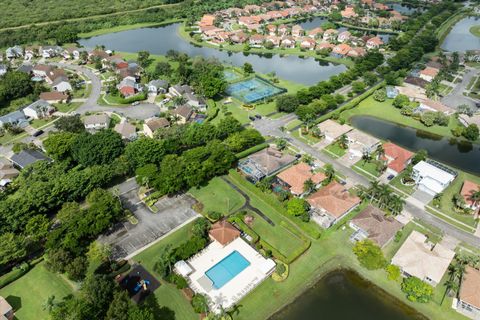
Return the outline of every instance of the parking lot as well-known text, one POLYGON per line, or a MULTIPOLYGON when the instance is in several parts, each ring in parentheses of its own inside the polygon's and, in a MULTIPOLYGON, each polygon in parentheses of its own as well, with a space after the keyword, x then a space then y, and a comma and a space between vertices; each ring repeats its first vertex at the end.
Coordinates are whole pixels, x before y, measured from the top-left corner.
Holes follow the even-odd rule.
POLYGON ((117 224, 108 232, 100 237, 99 241, 112 245, 112 259, 121 259, 126 257, 159 238, 175 228, 197 216, 197 213, 191 208, 195 201, 192 197, 184 194, 171 197, 162 197, 155 205, 158 209, 158 213, 154 213, 137 197, 138 186, 133 178, 117 186, 123 206, 134 214, 138 221, 135 225, 127 221, 117 224))

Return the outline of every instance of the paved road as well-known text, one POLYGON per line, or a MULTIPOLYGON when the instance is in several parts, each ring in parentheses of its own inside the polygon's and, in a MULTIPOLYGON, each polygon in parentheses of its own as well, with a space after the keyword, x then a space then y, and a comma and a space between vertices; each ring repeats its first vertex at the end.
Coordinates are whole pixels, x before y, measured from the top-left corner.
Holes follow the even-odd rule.
MULTIPOLYGON (((290 114, 286 116, 278 119, 264 118, 253 122, 253 126, 265 136, 266 135, 283 138, 287 139, 291 144, 303 152, 309 154, 326 163, 331 163, 336 171, 347 177, 347 183, 352 184, 368 186, 370 182, 367 178, 354 171, 349 167, 323 153, 319 150, 308 145, 297 139, 286 132, 281 131, 279 128, 285 125, 296 117, 290 114)), ((470 233, 461 230, 428 213, 424 209, 424 205, 415 199, 407 198, 406 201, 405 210, 415 217, 426 222, 431 225, 440 229, 446 234, 454 237, 461 241, 480 248, 480 238, 470 233)))
POLYGON ((87 67, 63 63, 56 63, 55 65, 62 68, 69 69, 80 72, 89 79, 92 87, 91 93, 87 99, 75 112, 79 114, 84 114, 87 112, 114 112, 126 117, 130 118, 143 120, 159 114, 160 110, 156 104, 148 103, 142 103, 136 106, 123 106, 119 107, 111 106, 105 106, 99 105, 97 101, 100 99, 101 95, 102 84, 100 79, 92 70, 87 67))
POLYGON ((462 81, 456 85, 453 89, 448 95, 441 99, 441 102, 448 106, 452 108, 456 108, 460 105, 465 104, 469 106, 474 110, 476 110, 476 103, 477 101, 469 97, 463 95, 463 92, 469 84, 472 79, 477 75, 478 71, 479 70, 473 69, 466 69, 466 72, 462 79, 462 81))

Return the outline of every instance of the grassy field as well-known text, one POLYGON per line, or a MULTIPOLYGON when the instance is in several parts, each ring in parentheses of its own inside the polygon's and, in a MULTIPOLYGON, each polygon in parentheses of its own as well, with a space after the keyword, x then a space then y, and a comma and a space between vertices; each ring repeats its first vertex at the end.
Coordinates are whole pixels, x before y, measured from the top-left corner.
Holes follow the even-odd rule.
POLYGON ((232 213, 241 208, 245 203, 245 198, 219 177, 216 177, 209 182, 206 186, 199 188, 193 188, 189 190, 189 193, 200 202, 203 204, 203 212, 207 213, 211 211, 215 211, 224 214, 232 213))
MULTIPOLYGON (((455 219, 460 221, 473 227, 476 227, 477 223, 472 214, 467 214, 459 213, 454 210, 454 204, 452 200, 454 195, 459 193, 465 180, 471 181, 477 184, 480 184, 480 177, 474 175, 459 171, 457 178, 452 182, 448 188, 444 190, 443 195, 440 201, 440 206, 438 210, 450 216, 455 219)), ((430 206, 434 207, 431 202, 430 206)))
POLYGON ((477 25, 473 26, 469 29, 470 33, 471 33, 477 37, 480 37, 480 25, 477 25))
POLYGON ((354 116, 361 115, 370 116, 402 125, 425 131, 434 134, 451 138, 455 138, 450 130, 460 125, 459 121, 453 116, 450 117, 450 122, 448 126, 444 127, 436 125, 429 127, 425 126, 421 122, 409 117, 405 116, 400 113, 400 110, 392 106, 392 99, 388 99, 384 102, 375 101, 372 96, 370 96, 362 102, 355 108, 345 111, 341 114, 341 118, 347 121, 354 116))
POLYGON ((79 36, 81 38, 88 38, 96 36, 105 34, 118 32, 135 29, 150 27, 156 27, 168 24, 180 22, 182 20, 176 19, 171 19, 158 23, 160 22, 153 22, 141 23, 126 25, 117 26, 110 28, 100 29, 85 33, 80 33, 79 36))
POLYGON ((374 160, 368 161, 361 160, 354 164, 354 167, 360 168, 362 170, 367 172, 371 175, 375 177, 379 177, 381 173, 378 171, 377 166, 377 160, 374 160))
POLYGON ((325 153, 331 156, 339 158, 345 155, 347 151, 347 149, 345 149, 341 148, 339 142, 335 142, 331 144, 324 148, 325 153))
POLYGON ((73 289, 68 282, 58 275, 46 270, 44 263, 42 262, 32 268, 29 272, 19 279, 0 290, 0 296, 4 297, 14 308, 16 315, 16 319, 21 320, 25 320, 48 319, 48 313, 44 310, 42 306, 49 296, 54 295, 58 302, 65 296, 72 293, 73 289))
POLYGON ((415 187, 414 185, 410 186, 404 185, 401 181, 404 175, 404 173, 401 173, 398 175, 390 181, 390 185, 400 190, 409 195, 413 193, 415 191, 415 187))

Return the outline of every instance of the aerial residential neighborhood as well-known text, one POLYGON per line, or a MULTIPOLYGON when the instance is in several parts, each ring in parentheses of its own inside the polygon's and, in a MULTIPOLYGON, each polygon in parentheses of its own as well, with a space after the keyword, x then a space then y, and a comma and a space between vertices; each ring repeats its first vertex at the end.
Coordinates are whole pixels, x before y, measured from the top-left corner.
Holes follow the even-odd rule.
POLYGON ((0 319, 14 320, 61 319, 148 320, 379 319, 480 320, 480 5, 473 1, 423 0, 418 1, 344 0, 134 1, 32 1, 27 4, 6 1, 0 14, 0 284, 0 319))

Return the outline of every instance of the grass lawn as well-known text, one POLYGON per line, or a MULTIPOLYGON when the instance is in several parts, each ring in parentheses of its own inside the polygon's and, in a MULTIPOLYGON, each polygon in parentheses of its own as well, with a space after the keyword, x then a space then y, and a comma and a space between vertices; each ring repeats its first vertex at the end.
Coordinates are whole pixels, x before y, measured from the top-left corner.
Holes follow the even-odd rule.
POLYGON ((369 174, 375 177, 379 177, 382 173, 378 171, 377 166, 377 162, 378 161, 374 160, 369 161, 359 160, 358 162, 354 164, 353 168, 360 168, 359 172, 362 172, 362 174, 365 174, 364 170, 365 171, 369 174))
POLYGON ((480 37, 480 25, 477 25, 473 26, 469 29, 470 33, 471 33, 477 37, 480 37))
POLYGON ((190 194, 203 204, 203 212, 207 213, 211 211, 215 211, 224 214, 232 213, 241 208, 245 203, 245 198, 223 180, 219 176, 209 181, 209 184, 200 188, 193 188, 189 190, 190 194))
POLYGON ((347 149, 345 149, 341 148, 339 142, 334 142, 323 149, 325 153, 333 157, 339 158, 345 155, 347 151, 347 149))
MULTIPOLYGON (((155 291, 154 295, 160 306, 169 308, 175 312, 175 319, 198 319, 198 315, 196 315, 187 299, 183 296, 182 292, 175 287, 161 280, 161 286, 155 291)), ((160 277, 154 272, 153 268, 160 250, 168 244, 175 246, 184 241, 189 237, 190 229, 193 223, 194 222, 186 225, 166 237, 151 247, 142 252, 133 258, 136 262, 140 263, 150 272, 158 278, 160 277)))
POLYGON ((469 174, 464 172, 458 171, 458 175, 456 179, 451 183, 449 187, 445 189, 441 198, 439 207, 435 207, 432 202, 429 205, 446 214, 453 218, 473 227, 476 227, 477 223, 472 214, 465 214, 454 211, 454 204, 452 200, 454 194, 460 193, 464 180, 468 180, 478 184, 480 184, 480 177, 469 174))
POLYGON ((294 234, 280 224, 282 220, 281 217, 274 216, 271 214, 268 216, 277 224, 273 226, 266 222, 265 220, 255 213, 249 212, 254 218, 251 228, 259 235, 261 239, 269 244, 279 251, 283 255, 286 257, 290 257, 295 256, 300 248, 304 245, 303 241, 294 234))
POLYGON ((100 29, 85 33, 81 33, 79 34, 79 38, 87 38, 105 34, 129 30, 134 29, 149 27, 153 27, 178 22, 181 20, 175 19, 171 19, 158 23, 160 22, 152 22, 132 24, 116 26, 115 27, 100 29))
POLYGON ((30 123, 33 128, 38 128, 43 126, 47 124, 53 120, 51 119, 33 119, 31 123, 30 123))
POLYGON ((302 134, 301 132, 301 128, 299 128, 296 130, 291 131, 291 135, 300 140, 310 145, 316 144, 317 143, 321 141, 321 139, 319 138, 317 138, 309 134, 302 134))
POLYGON ((82 103, 80 102, 72 102, 68 103, 60 103, 54 104, 54 105, 57 110, 57 111, 66 113, 72 111, 73 111, 79 107, 82 103))
POLYGON ((421 122, 409 117, 405 116, 400 113, 400 110, 392 106, 392 99, 387 99, 386 101, 382 102, 375 101, 371 95, 363 101, 356 107, 341 113, 341 118, 347 121, 352 117, 358 115, 362 115, 375 117, 381 119, 428 132, 438 135, 448 137, 455 138, 451 132, 452 129, 460 125, 459 121, 453 116, 450 117, 450 122, 448 126, 444 127, 436 125, 429 127, 424 126, 421 122))
POLYGON ((411 195, 415 190, 415 185, 409 186, 403 184, 401 179, 402 179, 405 174, 405 173, 402 172, 391 180, 389 184, 394 187, 395 187, 400 190, 409 195, 411 195))
POLYGON ((54 295, 58 302, 65 296, 72 293, 73 289, 68 282, 58 275, 47 270, 42 262, 32 268, 27 274, 0 290, 0 295, 4 297, 12 305, 15 310, 17 320, 25 320, 48 319, 48 313, 43 309, 42 304, 46 301, 49 296, 54 295))
POLYGON ((296 119, 290 122, 286 125, 285 124, 285 129, 289 131, 296 127, 301 125, 304 122, 300 121, 302 120, 296 119))

